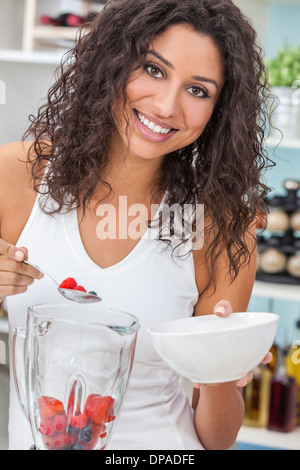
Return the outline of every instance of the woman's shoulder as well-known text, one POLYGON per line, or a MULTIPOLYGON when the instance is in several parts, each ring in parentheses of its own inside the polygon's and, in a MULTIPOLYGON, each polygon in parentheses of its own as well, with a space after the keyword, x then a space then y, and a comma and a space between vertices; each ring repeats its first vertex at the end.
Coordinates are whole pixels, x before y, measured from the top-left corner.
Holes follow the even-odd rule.
POLYGON ((23 226, 24 220, 31 212, 35 199, 37 193, 33 190, 31 168, 33 159, 33 155, 30 150, 32 142, 13 142, 0 146, 0 213, 1 237, 10 239, 14 238, 10 232, 10 227, 14 226, 18 233, 18 225, 23 226))
MULTIPOLYGON (((16 141, 18 142, 11 142, 0 146, 0 176, 1 180, 5 179, 10 174, 15 174, 16 171, 18 175, 26 170, 26 163, 30 163, 30 155, 29 151, 32 144, 32 142, 16 141)), ((28 173, 28 167, 27 170, 28 173)))
POLYGON ((12 197, 17 196, 17 193, 24 191, 29 183, 31 176, 31 167, 33 158, 31 157, 32 153, 29 152, 32 142, 12 142, 0 146, 0 207, 9 199, 12 197))

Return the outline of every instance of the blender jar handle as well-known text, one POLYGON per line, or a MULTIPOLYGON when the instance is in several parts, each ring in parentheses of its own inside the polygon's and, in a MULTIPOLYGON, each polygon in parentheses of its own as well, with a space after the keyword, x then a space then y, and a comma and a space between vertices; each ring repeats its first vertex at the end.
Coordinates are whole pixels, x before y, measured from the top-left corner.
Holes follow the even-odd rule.
POLYGON ((22 383, 22 377, 20 377, 20 371, 24 371, 24 346, 26 335, 26 327, 16 327, 13 331, 12 357, 13 365, 13 372, 16 390, 18 399, 22 410, 27 420, 29 421, 29 415, 25 403, 27 402, 26 397, 26 393, 24 385, 22 383), (21 360, 17 351, 19 345, 22 340, 23 344, 23 356, 21 360))

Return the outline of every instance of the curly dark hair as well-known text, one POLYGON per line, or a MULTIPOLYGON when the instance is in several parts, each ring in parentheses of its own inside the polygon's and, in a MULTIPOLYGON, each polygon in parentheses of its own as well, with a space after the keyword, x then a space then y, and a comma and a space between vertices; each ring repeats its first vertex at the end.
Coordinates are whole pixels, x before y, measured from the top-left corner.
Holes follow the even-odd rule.
POLYGON ((46 104, 41 106, 36 117, 30 116, 31 124, 23 138, 34 135, 33 149, 36 156, 32 168, 36 191, 44 162, 49 161, 51 171, 46 176, 49 197, 57 202, 56 212, 82 206, 86 207, 100 181, 109 186, 106 182, 101 180, 101 171, 109 160, 108 144, 116 128, 111 104, 118 95, 126 105, 126 85, 131 74, 145 63, 148 50, 152 40, 172 25, 185 24, 190 26, 196 31, 211 38, 218 48, 223 58, 225 66, 225 83, 212 116, 199 139, 192 144, 166 155, 164 159, 161 178, 155 190, 168 194, 168 204, 193 204, 196 200, 204 205, 206 214, 210 221, 206 229, 213 231, 214 237, 207 250, 206 256, 212 271, 219 254, 225 249, 229 259, 229 272, 234 280, 241 267, 249 263, 251 255, 248 242, 249 226, 254 222, 257 211, 265 210, 264 200, 270 189, 262 182, 262 173, 273 164, 264 149, 264 137, 268 116, 267 112, 268 82, 261 49, 257 42, 257 35, 248 20, 231 0, 110 0, 99 14, 82 28, 73 49, 64 56, 56 82, 49 91, 46 104))

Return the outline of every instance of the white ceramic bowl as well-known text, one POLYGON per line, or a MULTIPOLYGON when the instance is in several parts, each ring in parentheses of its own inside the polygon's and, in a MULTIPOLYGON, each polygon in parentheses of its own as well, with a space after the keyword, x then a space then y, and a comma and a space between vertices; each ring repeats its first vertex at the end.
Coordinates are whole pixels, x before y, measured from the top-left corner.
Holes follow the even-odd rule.
POLYGON ((156 325, 148 330, 155 348, 159 355, 170 367, 181 375, 196 383, 219 383, 237 380, 245 376, 256 368, 270 349, 274 341, 280 316, 272 313, 248 312, 238 312, 224 318, 213 315, 201 316, 177 320, 156 325))

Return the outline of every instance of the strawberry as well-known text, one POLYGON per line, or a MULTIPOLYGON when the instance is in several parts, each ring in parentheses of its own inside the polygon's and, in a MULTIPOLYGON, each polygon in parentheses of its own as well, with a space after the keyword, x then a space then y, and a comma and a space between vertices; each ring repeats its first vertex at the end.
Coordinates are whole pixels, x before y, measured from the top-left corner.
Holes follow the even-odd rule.
POLYGON ((111 414, 108 414, 107 419, 106 423, 107 421, 107 423, 112 421, 115 420, 115 416, 111 414))
POLYGON ((56 437, 44 436, 43 439, 45 447, 49 450, 56 450, 55 445, 55 443, 56 437))
POLYGON ((89 425, 92 430, 93 436, 97 436, 98 437, 107 430, 105 424, 95 424, 91 422, 90 423, 89 425))
POLYGON ((113 414, 113 408, 114 400, 111 396, 102 397, 99 395, 90 395, 86 402, 85 408, 85 412, 94 424, 103 424, 112 418, 113 414))
POLYGON ((87 397, 86 404, 87 405, 91 399, 95 397, 99 397, 101 398, 102 396, 98 394, 91 394, 87 397))
POLYGON ((41 423, 39 430, 40 433, 44 436, 52 436, 56 434, 56 432, 54 424, 52 419, 44 419, 41 423))
POLYGON ((77 283, 74 278, 70 278, 72 277, 66 279, 58 286, 61 288, 71 289, 75 289, 77 285, 77 283))
POLYGON ((49 419, 54 418, 55 416, 64 412, 64 407, 62 403, 58 400, 54 398, 49 397, 41 396, 38 401, 39 408, 41 420, 43 421, 49 419))
POLYGON ((78 285, 73 289, 79 291, 87 292, 85 288, 82 286, 78 286, 78 285))
POLYGON ((75 394, 77 385, 77 381, 76 380, 73 384, 72 389, 71 389, 68 401, 67 410, 67 415, 70 421, 70 417, 74 415, 79 415, 81 412, 79 402, 75 403, 75 394), (75 407, 76 405, 76 409, 75 411, 75 407))
POLYGON ((64 449, 67 445, 71 445, 72 441, 72 440, 70 437, 70 436, 63 434, 65 433, 60 433, 59 435, 58 433, 54 439, 54 445, 55 449, 59 450, 60 449, 64 449), (70 444, 67 443, 69 442, 70 444))
POLYGON ((68 447, 74 445, 76 442, 76 437, 69 434, 64 434, 65 445, 68 447))
POLYGON ((85 413, 74 416, 72 416, 69 424, 75 428, 82 429, 87 426, 88 422, 88 417, 85 413))
POLYGON ((68 421, 66 416, 65 413, 58 415, 54 416, 53 425, 56 432, 64 432, 66 429, 68 422, 68 421))
POLYGON ((76 443, 76 439, 73 437, 65 433, 59 433, 54 436, 50 437, 45 437, 43 438, 45 447, 49 450, 66 450, 70 448, 76 443))

